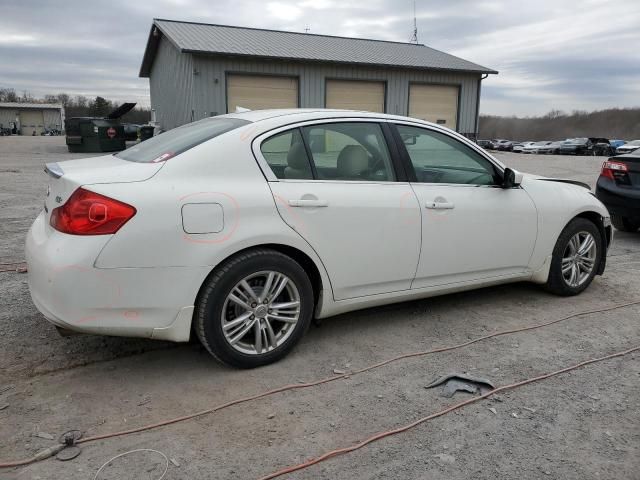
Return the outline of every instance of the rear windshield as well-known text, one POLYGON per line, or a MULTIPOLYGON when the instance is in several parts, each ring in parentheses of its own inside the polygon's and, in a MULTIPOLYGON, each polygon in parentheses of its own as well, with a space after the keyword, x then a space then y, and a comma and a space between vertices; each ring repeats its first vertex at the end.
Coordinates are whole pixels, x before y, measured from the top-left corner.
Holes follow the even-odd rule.
POLYGON ((119 158, 130 161, 144 163, 155 163, 165 161, 182 153, 206 141, 237 128, 249 124, 249 121, 235 118, 208 118, 185 125, 163 133, 131 147, 115 155, 119 158))

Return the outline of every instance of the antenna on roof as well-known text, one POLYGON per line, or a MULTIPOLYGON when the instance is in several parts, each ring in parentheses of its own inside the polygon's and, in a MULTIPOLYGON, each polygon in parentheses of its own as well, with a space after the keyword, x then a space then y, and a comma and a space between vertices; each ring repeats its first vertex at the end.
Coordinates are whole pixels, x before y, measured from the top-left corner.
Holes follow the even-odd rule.
POLYGON ((310 29, 308 25, 306 25, 304 29, 305 33, 309 33, 310 29))
POLYGON ((413 5, 413 31, 412 36, 410 40, 410 43, 418 44, 418 34, 416 16, 416 4, 415 0, 414 0, 413 5))

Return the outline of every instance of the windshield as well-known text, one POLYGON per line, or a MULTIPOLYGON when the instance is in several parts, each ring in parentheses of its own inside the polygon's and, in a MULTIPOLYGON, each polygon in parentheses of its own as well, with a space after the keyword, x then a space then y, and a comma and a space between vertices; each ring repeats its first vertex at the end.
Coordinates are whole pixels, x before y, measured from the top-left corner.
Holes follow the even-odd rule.
POLYGON ((239 127, 249 124, 249 121, 235 118, 220 118, 208 118, 182 126, 153 137, 143 142, 137 144, 115 155, 115 156, 124 160, 143 163, 155 163, 165 161, 182 153, 206 141, 239 127))
POLYGON ((548 144, 548 142, 546 141, 538 141, 540 142, 536 142, 532 145, 539 146, 544 146, 548 144))

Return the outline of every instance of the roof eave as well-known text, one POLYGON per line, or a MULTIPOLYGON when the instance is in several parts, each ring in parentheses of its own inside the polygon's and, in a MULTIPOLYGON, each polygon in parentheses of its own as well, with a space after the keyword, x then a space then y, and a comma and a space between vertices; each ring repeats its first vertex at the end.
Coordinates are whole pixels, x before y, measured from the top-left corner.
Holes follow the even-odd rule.
POLYGON ((279 60, 297 62, 306 62, 351 65, 367 67, 427 70, 446 71, 460 73, 487 74, 497 74, 500 72, 485 67, 477 66, 481 68, 475 69, 459 69, 431 66, 392 64, 373 63, 363 62, 353 62, 323 59, 314 59, 291 57, 262 56, 258 55, 226 52, 219 52, 207 50, 187 49, 178 49, 183 53, 206 56, 234 57, 260 59, 263 60, 279 60))

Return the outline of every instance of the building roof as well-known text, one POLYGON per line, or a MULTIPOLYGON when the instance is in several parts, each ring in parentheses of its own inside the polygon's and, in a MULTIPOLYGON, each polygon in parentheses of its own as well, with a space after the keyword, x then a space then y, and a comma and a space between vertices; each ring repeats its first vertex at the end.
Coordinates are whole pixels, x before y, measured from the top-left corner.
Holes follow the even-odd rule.
POLYGON ((23 109, 55 109, 59 110, 63 108, 62 104, 33 103, 7 102, 0 102, 0 108, 23 109))
POLYGON ((154 19, 140 70, 140 77, 148 77, 159 43, 161 34, 183 53, 211 54, 305 61, 342 63, 401 68, 422 69, 494 74, 499 72, 420 44, 407 43, 302 33, 168 20, 162 19, 154 19))

